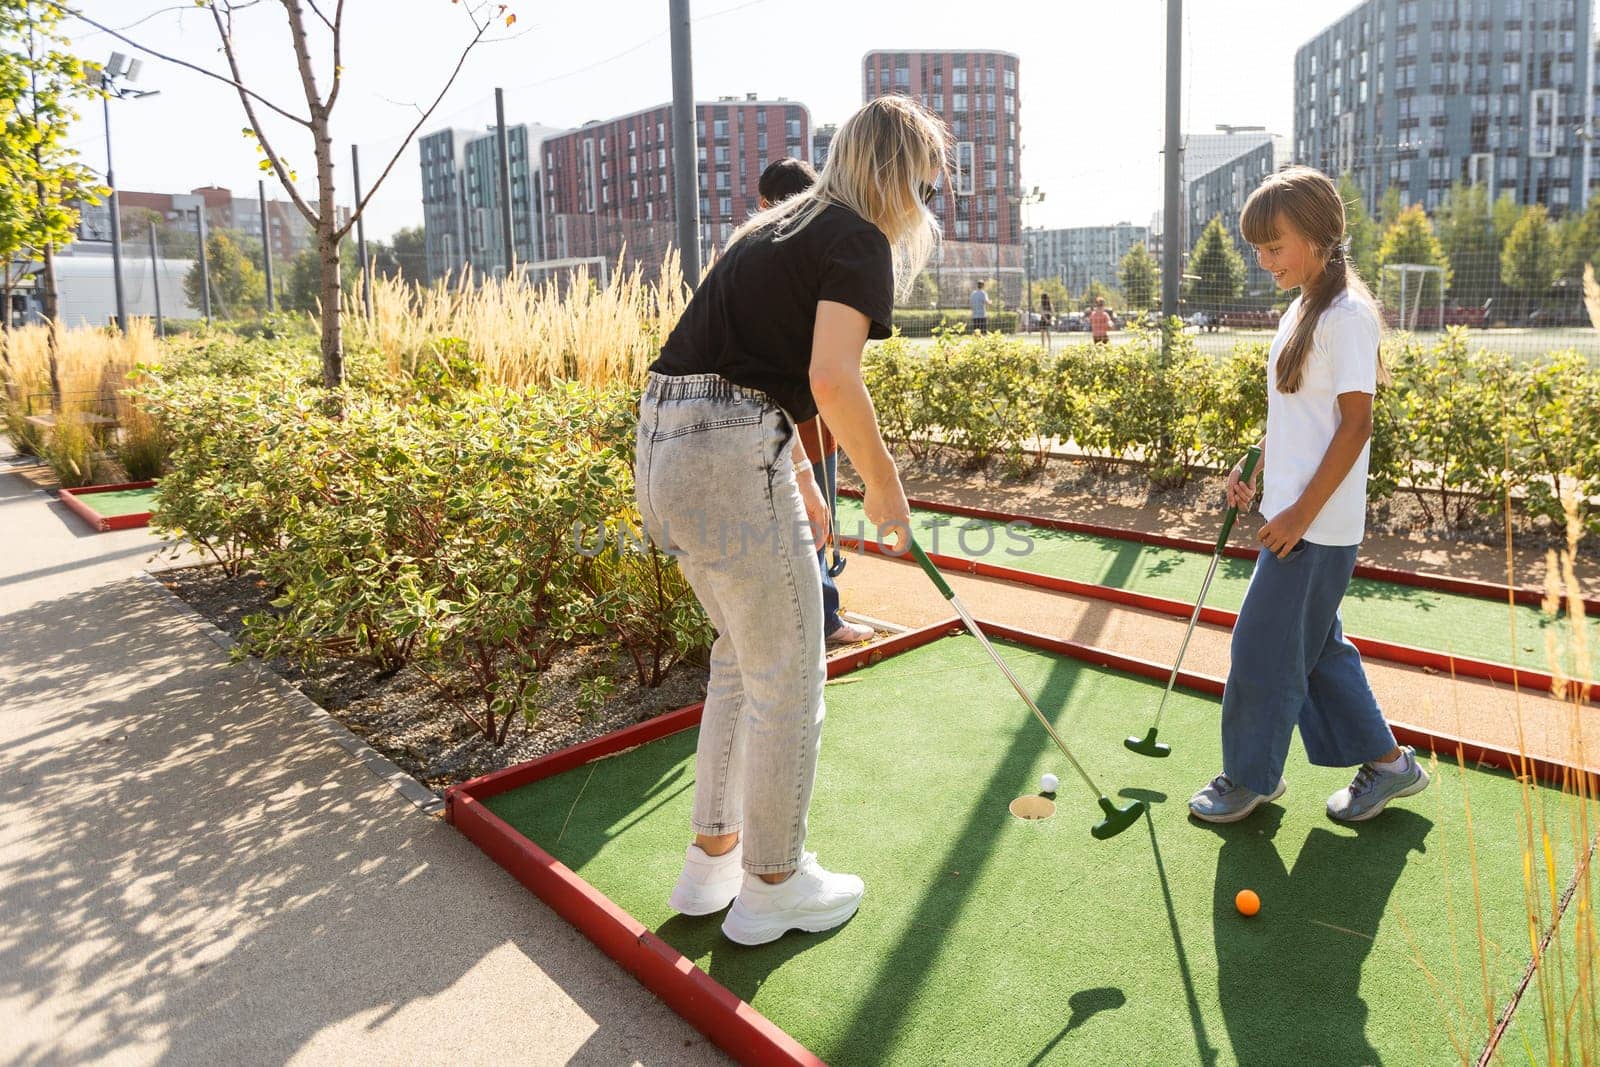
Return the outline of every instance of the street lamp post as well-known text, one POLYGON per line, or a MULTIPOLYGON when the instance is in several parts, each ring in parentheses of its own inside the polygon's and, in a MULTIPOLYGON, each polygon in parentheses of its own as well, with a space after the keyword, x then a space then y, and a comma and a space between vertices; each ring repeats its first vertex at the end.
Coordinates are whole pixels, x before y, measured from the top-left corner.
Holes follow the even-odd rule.
POLYGON ((140 61, 114 51, 105 65, 91 74, 90 83, 102 91, 103 114, 106 144, 106 183, 109 188, 109 206, 117 329, 125 334, 127 327, 127 316, 122 268, 122 242, 119 195, 114 175, 109 100, 113 97, 120 99, 135 99, 156 95, 160 92, 135 90, 117 85, 119 78, 130 83, 136 81, 142 65, 140 61))

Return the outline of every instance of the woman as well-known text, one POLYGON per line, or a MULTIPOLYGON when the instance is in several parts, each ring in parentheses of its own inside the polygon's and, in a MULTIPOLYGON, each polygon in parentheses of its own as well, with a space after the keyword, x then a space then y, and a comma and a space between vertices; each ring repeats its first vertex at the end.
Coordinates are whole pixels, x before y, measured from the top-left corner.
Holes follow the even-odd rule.
POLYGON ((817 184, 742 224, 702 283, 653 364, 640 408, 635 478, 641 514, 655 543, 672 552, 717 631, 697 751, 694 832, 670 905, 682 914, 709 915, 733 903, 721 929, 738 944, 762 944, 792 929, 822 932, 850 919, 864 891, 860 878, 828 872, 803 848, 822 726, 825 662, 817 546, 826 531, 827 510, 794 427, 820 413, 864 481, 867 521, 895 530, 897 550, 909 529, 909 507, 859 372, 865 341, 888 336, 895 293, 904 294, 938 239, 937 224, 927 209, 945 165, 949 134, 938 119, 906 97, 883 97, 865 105, 839 128, 817 184))

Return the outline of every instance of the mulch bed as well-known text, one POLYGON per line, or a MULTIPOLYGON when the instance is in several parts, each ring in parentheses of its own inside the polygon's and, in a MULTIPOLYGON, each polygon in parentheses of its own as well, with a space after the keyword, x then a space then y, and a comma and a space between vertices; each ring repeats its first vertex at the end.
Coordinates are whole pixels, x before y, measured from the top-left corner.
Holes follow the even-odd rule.
MULTIPOLYGON (((267 664, 398 766, 436 792, 474 777, 520 763, 703 699, 708 674, 702 665, 681 662, 670 671, 660 688, 638 687, 631 659, 602 643, 575 646, 560 654, 541 678, 542 710, 534 723, 513 723, 504 746, 493 747, 428 678, 409 667, 387 676, 367 664, 329 658, 307 668, 279 658, 267 664), (591 712, 578 705, 579 682, 603 673, 616 680, 616 689, 603 705, 591 712)), ((168 571, 158 575, 165 586, 236 640, 242 636, 245 616, 271 611, 271 592, 255 573, 230 578, 214 565, 168 571)))

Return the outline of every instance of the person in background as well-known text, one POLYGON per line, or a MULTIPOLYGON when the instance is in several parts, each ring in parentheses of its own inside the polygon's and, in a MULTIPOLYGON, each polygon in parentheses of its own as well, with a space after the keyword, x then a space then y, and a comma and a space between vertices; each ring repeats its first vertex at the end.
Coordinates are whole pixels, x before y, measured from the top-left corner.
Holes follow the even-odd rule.
POLYGON ((1111 326, 1111 317, 1105 306, 1105 298, 1097 297, 1090 315, 1090 324, 1093 344, 1109 344, 1109 333, 1111 326))
POLYGON ((981 333, 987 331, 987 311, 990 301, 989 296, 985 290, 985 282, 981 280, 976 283, 976 287, 970 296, 971 310, 971 324, 973 333, 981 333))
POLYGON ((1048 351, 1051 345, 1051 331, 1053 324, 1053 307, 1051 299, 1048 293, 1041 294, 1038 326, 1043 344, 1048 351))
MULTIPOLYGON (((817 556, 821 573, 825 643, 831 647, 842 647, 868 640, 876 634, 872 627, 853 623, 840 617, 841 596, 827 561, 828 542, 836 540, 837 531, 830 528, 828 538, 819 546, 817 556)), ((825 500, 831 501, 837 482, 838 443, 819 415, 799 424, 797 428, 801 443, 812 466, 812 474, 825 500)), ((810 188, 816 181, 816 172, 809 163, 789 156, 770 162, 758 180, 758 207, 763 211, 810 188)))

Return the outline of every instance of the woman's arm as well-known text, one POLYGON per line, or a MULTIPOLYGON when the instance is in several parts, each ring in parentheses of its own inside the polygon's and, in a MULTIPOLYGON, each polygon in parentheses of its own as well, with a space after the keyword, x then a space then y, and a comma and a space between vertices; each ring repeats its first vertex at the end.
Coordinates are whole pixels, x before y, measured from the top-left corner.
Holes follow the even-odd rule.
POLYGON ((845 304, 826 300, 818 302, 809 383, 820 414, 866 485, 866 511, 868 520, 880 526, 901 523, 909 530, 909 510, 895 464, 880 434, 874 407, 861 377, 861 359, 870 324, 865 314, 845 304))
POLYGON ((1337 395, 1341 421, 1315 473, 1297 501, 1272 519, 1260 532, 1259 540, 1281 559, 1303 538, 1306 531, 1355 464, 1371 436, 1373 423, 1373 395, 1365 392, 1345 392, 1337 395))

